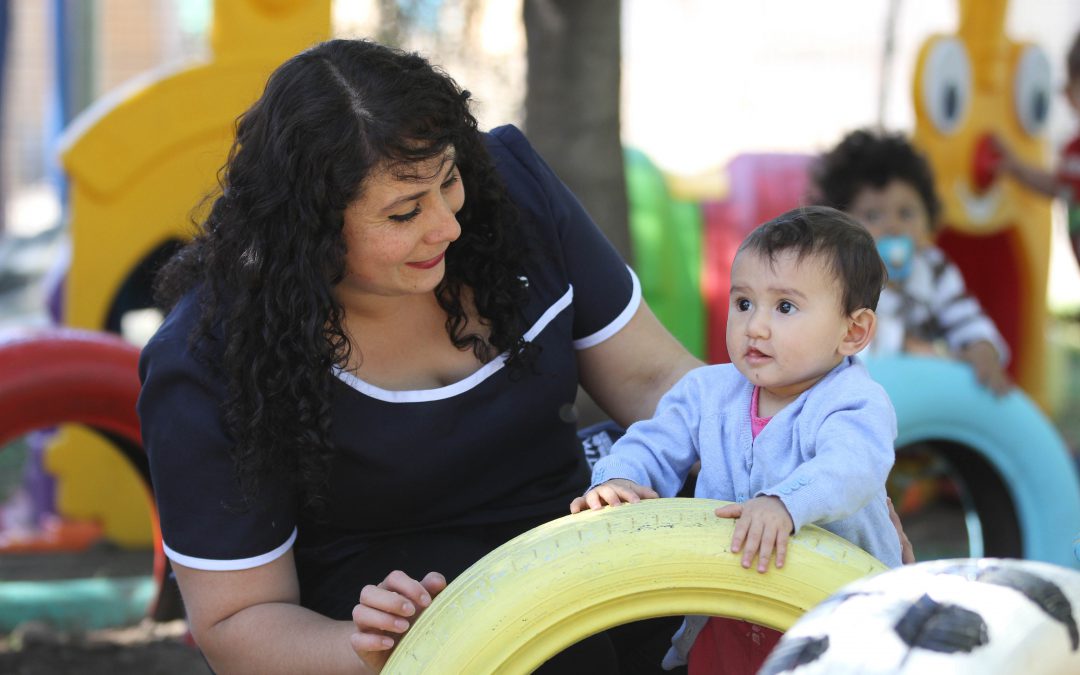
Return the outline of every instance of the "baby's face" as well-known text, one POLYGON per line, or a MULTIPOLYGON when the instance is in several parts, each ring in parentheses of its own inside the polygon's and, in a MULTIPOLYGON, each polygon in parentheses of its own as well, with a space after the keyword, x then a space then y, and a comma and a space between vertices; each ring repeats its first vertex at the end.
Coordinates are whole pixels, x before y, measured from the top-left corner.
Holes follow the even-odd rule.
POLYGON ((892 236, 909 236, 914 242, 916 247, 922 248, 932 243, 930 218, 924 203, 917 190, 910 184, 901 180, 893 180, 880 189, 868 186, 857 193, 848 210, 849 214, 862 223, 876 240, 892 236))
POLYGON ((772 262, 758 253, 745 251, 738 253, 732 265, 730 301, 727 328, 727 348, 733 363, 743 375, 778 399, 792 399, 810 387, 842 360, 840 348, 848 329, 849 322, 842 309, 840 284, 820 257, 811 255, 800 259, 794 251, 781 252, 772 262))

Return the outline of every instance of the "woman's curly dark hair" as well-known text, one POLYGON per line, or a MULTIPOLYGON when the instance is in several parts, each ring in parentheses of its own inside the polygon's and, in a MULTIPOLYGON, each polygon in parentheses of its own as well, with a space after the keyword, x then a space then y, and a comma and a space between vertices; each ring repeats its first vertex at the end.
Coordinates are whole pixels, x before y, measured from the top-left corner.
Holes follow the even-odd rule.
POLYGON ((167 310, 192 289, 198 289, 201 317, 190 341, 197 354, 220 353, 211 363, 222 372, 229 388, 222 418, 235 443, 233 454, 238 479, 249 497, 259 490, 259 479, 270 471, 289 471, 307 503, 317 503, 332 453, 330 409, 334 367, 345 368, 352 348, 343 327, 344 311, 333 292, 345 273, 344 212, 375 167, 407 165, 441 156, 452 146, 467 196, 458 216, 462 233, 446 254, 446 274, 434 293, 448 316, 446 327, 452 343, 486 361, 508 350, 508 367, 518 373, 530 363, 536 349, 523 341, 526 292, 519 278, 527 247, 517 225, 517 214, 495 170, 468 105, 469 93, 420 56, 361 40, 330 40, 289 59, 272 74, 260 99, 238 119, 234 144, 219 177, 220 190, 194 240, 179 252, 157 277, 157 301, 167 310), (467 333, 462 291, 471 289, 475 308, 490 327, 489 339, 467 333), (221 342, 213 351, 200 347, 221 342))
POLYGON ((819 192, 822 204, 847 212, 860 191, 867 187, 881 189, 894 180, 900 180, 909 184, 918 192, 927 211, 931 227, 936 226, 941 209, 941 205, 935 189, 932 169, 927 161, 902 133, 877 132, 867 129, 860 129, 847 134, 835 147, 820 158, 813 171, 813 179, 819 192))

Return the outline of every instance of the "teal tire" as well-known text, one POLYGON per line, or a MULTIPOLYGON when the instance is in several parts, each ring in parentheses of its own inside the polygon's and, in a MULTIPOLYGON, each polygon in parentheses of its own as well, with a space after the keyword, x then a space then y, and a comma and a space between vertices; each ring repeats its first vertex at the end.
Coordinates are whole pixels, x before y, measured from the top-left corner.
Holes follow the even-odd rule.
POLYGON ((1037 406, 1018 388, 999 398, 978 383, 968 365, 947 359, 904 355, 865 359, 873 377, 885 387, 896 409, 899 429, 896 443, 899 457, 906 445, 927 444, 940 450, 965 485, 982 526, 983 546, 976 556, 1021 557, 1075 568, 1079 566, 1073 543, 1080 526, 1080 484, 1076 464, 1059 433, 1037 406))

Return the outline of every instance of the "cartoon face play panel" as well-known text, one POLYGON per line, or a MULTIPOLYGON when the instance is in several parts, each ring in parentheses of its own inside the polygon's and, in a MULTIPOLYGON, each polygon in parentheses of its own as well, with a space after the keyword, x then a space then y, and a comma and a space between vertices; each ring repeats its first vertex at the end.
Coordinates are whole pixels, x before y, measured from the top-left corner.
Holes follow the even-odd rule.
POLYGON ((1042 338, 1049 253, 1050 209, 1049 201, 996 174, 993 155, 987 153, 990 134, 996 134, 1029 163, 1045 163, 1045 128, 1052 95, 1049 60, 1038 46, 1010 41, 1005 33, 1006 0, 959 0, 959 26, 956 34, 932 36, 920 50, 913 92, 916 112, 915 143, 931 163, 944 210, 938 244, 958 263, 970 288, 993 319, 1013 351, 1012 372, 1021 386, 1038 401, 1044 395, 1044 342, 1042 338))

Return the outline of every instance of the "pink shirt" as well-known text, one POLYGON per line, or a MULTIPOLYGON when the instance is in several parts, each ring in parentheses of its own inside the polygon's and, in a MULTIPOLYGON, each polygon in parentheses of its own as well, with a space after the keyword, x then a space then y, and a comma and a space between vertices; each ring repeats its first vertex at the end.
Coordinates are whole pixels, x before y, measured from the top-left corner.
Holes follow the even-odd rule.
POLYGON ((750 410, 752 437, 755 438, 764 428, 771 419, 771 417, 762 418, 758 416, 758 403, 760 387, 755 386, 752 393, 751 409, 750 410))

